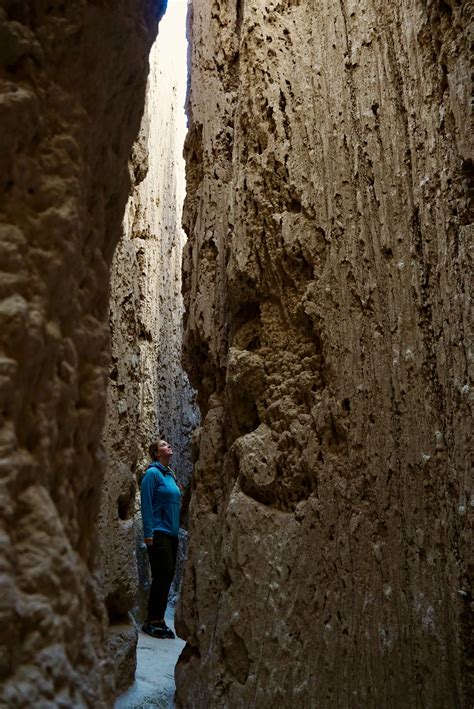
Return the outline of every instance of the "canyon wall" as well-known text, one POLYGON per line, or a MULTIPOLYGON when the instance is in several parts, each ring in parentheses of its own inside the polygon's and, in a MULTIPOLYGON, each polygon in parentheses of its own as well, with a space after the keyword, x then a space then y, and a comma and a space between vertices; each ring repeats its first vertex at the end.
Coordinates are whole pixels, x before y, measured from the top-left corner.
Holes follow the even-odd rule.
POLYGON ((112 665, 105 649, 107 621, 96 573, 97 519, 106 458, 100 441, 105 411, 105 383, 109 362, 108 296, 110 262, 118 238, 129 188, 127 161, 138 130, 143 109, 149 52, 164 2, 118 0, 113 3, 82 0, 75 3, 5 0, 0 3, 0 243, 1 285, 0 320, 1 462, 0 705, 11 707, 109 707, 114 693, 112 665))
POLYGON ((133 189, 126 208, 123 235, 115 252, 112 269, 110 313, 112 357, 109 377, 105 442, 109 463, 102 494, 100 531, 102 577, 110 623, 109 644, 119 688, 124 689, 133 680, 137 631, 128 611, 136 607, 133 614, 143 623, 149 584, 148 561, 140 516, 137 512, 139 497, 137 483, 149 463, 148 446, 158 435, 170 441, 174 451, 172 465, 180 482, 187 483, 191 475, 190 438, 197 421, 191 389, 181 363, 183 301, 181 293, 181 261, 185 234, 180 226, 185 184, 182 151, 186 127, 184 110, 186 71, 185 4, 172 3, 160 24, 159 35, 152 49, 144 115, 138 139, 134 145, 130 166, 133 189))
POLYGON ((191 79, 188 100, 190 128, 186 143, 187 187, 184 222, 190 240, 185 256, 186 356, 192 383, 198 388, 203 421, 196 437, 196 462, 190 514, 190 549, 176 627, 188 642, 176 669, 178 705, 185 707, 468 707, 474 699, 467 680, 472 632, 466 560, 472 393, 469 330, 470 225, 467 204, 470 175, 468 31, 470 3, 453 0, 301 2, 295 0, 230 0, 226 3, 197 0, 190 15, 191 79))

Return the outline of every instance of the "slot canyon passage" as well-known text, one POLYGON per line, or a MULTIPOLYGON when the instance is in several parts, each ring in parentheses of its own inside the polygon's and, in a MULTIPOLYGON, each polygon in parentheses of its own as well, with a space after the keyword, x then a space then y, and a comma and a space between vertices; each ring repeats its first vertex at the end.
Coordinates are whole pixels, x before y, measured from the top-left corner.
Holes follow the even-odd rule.
POLYGON ((168 231, 176 224, 176 203, 164 203, 175 170, 168 153, 171 113, 156 126, 164 141, 155 145, 147 121, 155 71, 148 58, 165 5, 151 0, 1 1, 0 6, 0 280, 1 502, 0 705, 8 707, 109 707, 133 674, 136 631, 130 617, 137 591, 133 510, 145 439, 160 425, 176 438, 184 477, 190 474, 188 442, 196 419, 186 375, 197 392, 201 420, 194 433, 188 549, 175 625, 186 645, 175 670, 178 707, 434 707, 469 707, 473 705, 471 589, 468 564, 472 411, 470 277, 472 265, 469 38, 472 3, 455 0, 307 0, 195 0, 188 8, 189 68, 183 272, 183 372, 175 354, 180 351, 179 252, 168 231), (145 225, 141 199, 148 193, 158 210, 145 225))

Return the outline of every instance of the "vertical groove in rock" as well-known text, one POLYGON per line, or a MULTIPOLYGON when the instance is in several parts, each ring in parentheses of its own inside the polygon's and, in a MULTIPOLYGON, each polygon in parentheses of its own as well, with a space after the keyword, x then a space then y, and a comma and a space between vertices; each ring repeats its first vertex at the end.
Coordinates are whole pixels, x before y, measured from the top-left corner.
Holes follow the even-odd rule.
POLYGON ((105 378, 109 362, 108 307, 109 265, 119 234, 129 187, 126 163, 137 132, 143 107, 149 50, 156 30, 156 13, 162 3, 119 1, 112 3, 83 2, 72 3, 5 0, 0 7, 0 249, 1 279, 0 307, 1 471, 1 524, 0 705, 9 707, 54 706, 109 706, 114 689, 110 664, 104 651, 106 620, 96 575, 97 517, 105 459, 100 441, 105 409, 105 378))
POLYGON ((101 549, 103 585, 110 622, 109 641, 114 660, 118 688, 123 689, 132 682, 135 666, 136 630, 128 612, 138 603, 135 613, 142 621, 147 592, 142 586, 148 582, 148 560, 144 549, 141 520, 136 511, 139 496, 137 483, 149 462, 148 447, 154 437, 160 435, 172 443, 174 451, 172 463, 180 482, 187 483, 191 475, 190 440, 196 417, 191 389, 181 363, 183 301, 181 293, 181 260, 185 236, 180 224, 184 192, 184 161, 182 156, 185 128, 184 101, 186 43, 185 36, 185 5, 170 7, 160 24, 159 35, 151 51, 146 103, 140 133, 133 150, 130 167, 133 189, 126 208, 123 235, 115 253, 112 267, 110 312, 112 356, 109 378, 105 443, 109 460, 109 471, 104 483, 101 507, 101 549), (141 585, 138 589, 137 560, 141 585))
POLYGON ((469 328, 468 238, 472 234, 467 202, 471 166, 469 140, 468 3, 351 1, 305 4, 294 1, 214 3, 195 3, 191 18, 191 83, 188 101, 190 124, 186 143, 187 187, 184 222, 190 240, 185 251, 186 357, 192 383, 197 387, 202 412, 191 514, 191 543, 177 627, 189 643, 177 667, 178 698, 182 706, 306 706, 338 707, 421 706, 464 706, 468 704, 469 591, 466 566, 469 456, 472 410, 467 339, 469 328))

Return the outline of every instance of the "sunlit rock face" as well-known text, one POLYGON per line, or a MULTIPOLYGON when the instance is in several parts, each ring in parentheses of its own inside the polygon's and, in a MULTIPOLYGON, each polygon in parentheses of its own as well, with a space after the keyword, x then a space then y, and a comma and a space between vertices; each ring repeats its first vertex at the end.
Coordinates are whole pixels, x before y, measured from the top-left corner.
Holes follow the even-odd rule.
POLYGON ((159 35, 151 51, 146 103, 139 136, 133 148, 130 167, 133 189, 126 208, 123 234, 115 253, 112 267, 110 317, 112 340, 112 358, 109 376, 105 443, 110 463, 102 494, 100 532, 102 577, 110 623, 109 640, 118 686, 123 689, 133 680, 137 632, 130 613, 133 608, 136 620, 143 622, 148 593, 149 573, 141 520, 136 514, 139 499, 137 483, 149 463, 148 446, 158 435, 172 443, 174 452, 172 463, 180 482, 186 483, 191 475, 190 438, 196 417, 190 386, 181 363, 183 303, 181 292, 181 260, 185 236, 181 223, 185 183, 182 151, 186 127, 184 109, 186 68, 185 5, 171 4, 160 24, 159 35))
POLYGON ((109 362, 108 310, 109 266, 120 231, 129 185, 127 162, 143 109, 149 50, 155 34, 159 3, 118 0, 112 3, 82 2, 3 1, 0 11, 0 279, 1 503, 0 706, 109 707, 114 690, 112 670, 103 646, 107 620, 96 575, 97 516, 105 459, 100 441, 105 409, 105 383, 109 362))
POLYGON ((191 10, 191 71, 185 224, 190 240, 185 259, 186 340, 187 366, 198 392, 204 420, 198 433, 194 491, 191 505, 190 554, 177 626, 188 644, 177 667, 178 702, 184 707, 345 707, 468 706, 469 597, 465 563, 471 393, 468 376, 468 241, 467 184, 470 173, 469 148, 467 3, 450 2, 258 2, 216 4, 201 0, 191 10))

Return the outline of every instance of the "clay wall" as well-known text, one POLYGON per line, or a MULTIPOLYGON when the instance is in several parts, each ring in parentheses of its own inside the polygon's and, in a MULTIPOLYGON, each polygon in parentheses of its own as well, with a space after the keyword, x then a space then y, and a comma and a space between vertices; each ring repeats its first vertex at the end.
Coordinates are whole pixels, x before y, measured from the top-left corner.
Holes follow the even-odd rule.
POLYGON ((291 0, 209 2, 195 1, 189 25, 192 41, 185 227, 190 239, 185 257, 186 364, 198 392, 204 422, 198 432, 188 560, 177 628, 188 643, 176 671, 180 707, 468 707, 469 584, 466 565, 472 399, 469 339, 469 239, 472 235, 467 202, 470 175, 468 33, 469 3, 373 0, 303 3, 291 0))
POLYGON ((112 668, 104 646, 107 621, 97 576, 97 518, 106 458, 100 441, 105 411, 105 381, 109 364, 108 297, 110 261, 118 239, 129 187, 127 160, 141 123, 149 54, 162 4, 121 0, 114 2, 52 2, 5 0, 0 5, 0 400, 1 519, 0 634, 0 705, 11 707, 52 706, 58 707, 109 706, 114 692, 112 668))

